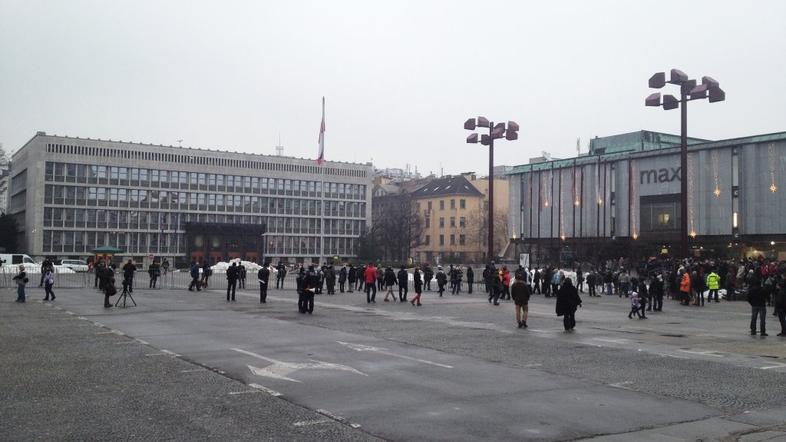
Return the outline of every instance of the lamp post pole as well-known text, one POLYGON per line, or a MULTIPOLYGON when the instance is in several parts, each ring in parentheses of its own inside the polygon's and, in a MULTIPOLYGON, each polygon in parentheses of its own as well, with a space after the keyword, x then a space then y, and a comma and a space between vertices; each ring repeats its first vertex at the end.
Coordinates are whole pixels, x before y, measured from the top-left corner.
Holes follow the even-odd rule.
POLYGON ((662 107, 665 111, 681 107, 680 160, 680 178, 681 182, 680 209, 680 253, 683 258, 687 257, 689 252, 689 236, 695 236, 695 232, 689 232, 689 214, 688 175, 687 107, 688 101, 708 98, 710 103, 717 102, 725 100, 725 92, 719 87, 719 83, 711 77, 705 76, 701 78, 701 84, 697 84, 697 80, 690 80, 685 73, 677 69, 671 69, 670 78, 667 82, 665 72, 658 72, 649 79, 649 88, 659 89, 664 87, 666 83, 674 84, 680 87, 680 99, 668 94, 662 97, 660 92, 650 94, 645 100, 645 106, 662 107))
MULTIPOLYGON (((494 144, 494 139, 499 138, 504 138, 511 141, 518 138, 519 125, 512 121, 495 124, 483 116, 476 118, 471 118, 465 121, 464 126, 465 130, 474 130, 478 127, 489 128, 489 134, 480 136, 480 143, 489 147, 488 199, 488 230, 486 258, 487 262, 492 262, 494 255, 494 144)), ((472 133, 466 139, 467 143, 476 144, 479 140, 478 133, 472 133)))
POLYGON ((493 261, 494 255, 494 174, 494 138, 490 135, 494 124, 490 122, 489 133, 489 162, 488 185, 488 232, 487 242, 487 262, 493 261))
POLYGON ((688 214, 688 164, 687 157, 687 105, 688 97, 685 88, 681 87, 681 147, 680 151, 681 181, 681 193, 680 210, 681 214, 680 237, 680 253, 682 257, 687 257, 689 249, 688 214))

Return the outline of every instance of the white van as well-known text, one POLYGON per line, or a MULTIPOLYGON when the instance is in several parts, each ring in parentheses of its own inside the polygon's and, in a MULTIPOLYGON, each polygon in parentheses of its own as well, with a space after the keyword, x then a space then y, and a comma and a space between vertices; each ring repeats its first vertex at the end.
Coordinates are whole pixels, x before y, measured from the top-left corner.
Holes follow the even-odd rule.
POLYGON ((23 264, 37 264, 29 255, 23 254, 0 254, 0 262, 3 266, 7 266, 23 264))
POLYGON ((60 265, 63 267, 69 268, 76 272, 86 272, 90 269, 86 261, 77 259, 62 259, 60 265))

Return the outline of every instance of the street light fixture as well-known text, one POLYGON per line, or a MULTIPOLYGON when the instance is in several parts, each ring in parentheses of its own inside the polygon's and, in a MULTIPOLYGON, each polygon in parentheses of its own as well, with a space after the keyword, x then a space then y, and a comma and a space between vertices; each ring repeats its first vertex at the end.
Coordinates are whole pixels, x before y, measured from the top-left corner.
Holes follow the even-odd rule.
MULTIPOLYGON (((488 231, 487 260, 491 261, 494 256, 493 240, 494 238, 494 173, 493 169, 494 165, 493 156, 494 140, 504 138, 509 141, 518 140, 519 125, 511 120, 506 123, 495 124, 482 116, 476 118, 467 119, 464 124, 464 129, 469 130, 474 130, 479 127, 488 128, 490 133, 480 135, 480 143, 485 146, 489 146, 489 163, 488 186, 488 231)), ((467 143, 474 144, 478 143, 478 133, 472 133, 466 139, 467 143)))
MULTIPOLYGON (((664 87, 668 83, 680 86, 680 98, 670 95, 661 96, 660 92, 653 93, 645 98, 645 106, 656 107, 662 106, 665 111, 681 107, 681 140, 680 163, 681 197, 681 206, 680 251, 683 257, 688 257, 688 205, 687 129, 687 105, 688 101, 708 98, 711 103, 725 101, 725 92, 719 87, 719 82, 708 76, 703 76, 700 84, 695 80, 688 79, 688 75, 677 69, 671 69, 668 82, 664 71, 656 73, 649 79, 648 84, 650 88, 659 89, 664 87)), ((696 232, 690 232, 690 236, 695 238, 696 232)))

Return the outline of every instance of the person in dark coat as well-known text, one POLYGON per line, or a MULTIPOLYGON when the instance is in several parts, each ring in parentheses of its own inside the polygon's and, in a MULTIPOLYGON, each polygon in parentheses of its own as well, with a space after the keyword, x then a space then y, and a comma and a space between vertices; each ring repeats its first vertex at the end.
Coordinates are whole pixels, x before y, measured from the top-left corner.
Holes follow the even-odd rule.
POLYGON ((748 293, 748 301, 751 306, 752 310, 750 326, 751 331, 751 335, 756 335, 756 324, 757 316, 759 317, 760 325, 760 336, 769 336, 766 332, 766 300, 765 293, 758 278, 753 278, 748 293))
POLYGON ((123 267, 124 283, 128 288, 128 290, 131 294, 133 291, 133 280, 137 269, 132 259, 129 259, 127 263, 123 267))
POLYGON ((472 294, 473 292, 474 277, 474 273, 471 267, 467 265, 466 274, 468 289, 468 294, 472 294))
POLYGON ((266 303, 267 292, 270 273, 270 269, 268 267, 268 263, 265 263, 259 270, 257 275, 260 288, 260 303, 266 303))
POLYGON ((234 261, 231 266, 227 269, 226 273, 227 283, 227 290, 226 294, 227 302, 235 301, 235 293, 238 279, 239 275, 239 271, 238 267, 234 261))
POLYGON ((410 303, 414 306, 421 306, 421 296, 423 287, 423 283, 421 278, 421 274, 420 269, 416 267, 414 271, 414 290, 416 295, 410 303))
POLYGON ((781 327, 781 332, 777 335, 781 337, 786 336, 786 283, 784 280, 780 280, 773 296, 773 303, 774 311, 779 320, 781 327))
POLYGON ((425 290, 430 291, 431 291, 431 281, 434 277, 434 273, 431 267, 427 264, 424 269, 423 271, 424 285, 425 290))
POLYGON ((397 274, 398 285, 399 289, 399 301, 403 302, 407 301, 408 289, 408 273, 403 265, 402 265, 400 269, 397 274))
POLYGON ((156 288, 157 279, 160 275, 160 265, 156 262, 152 262, 148 268, 149 280, 149 288, 156 288))
POLYGON ((491 287, 488 300, 491 304, 493 299, 493 305, 500 305, 499 302, 500 295, 504 292, 504 288, 502 280, 502 275, 495 271, 492 276, 490 281, 491 287))
POLYGON ((566 278, 556 295, 556 314, 563 317, 565 331, 572 331, 575 327, 575 310, 582 305, 582 302, 577 291, 570 278, 566 278))
POLYGON ((355 268, 351 263, 347 271, 348 292, 351 293, 355 290, 358 278, 358 268, 355 268))
POLYGON ((531 294, 529 287, 523 280, 517 278, 511 286, 511 296, 516 308, 516 320, 519 328, 527 328, 528 308, 528 304, 531 294))
POLYGON ((653 311, 662 311, 663 298, 664 294, 664 286, 663 279, 662 275, 657 275, 653 280, 650 285, 649 289, 649 293, 652 299, 653 305, 653 311))
POLYGON ((299 312, 305 314, 305 313, 312 314, 314 307, 314 297, 320 283, 319 281, 319 277, 316 272, 313 265, 310 265, 304 276, 303 285, 303 291, 302 302, 299 302, 299 312))
POLYGON ((438 292, 440 297, 444 296, 443 295, 444 289, 447 282, 447 277, 443 270, 441 266, 438 269, 436 276, 436 279, 438 287, 438 292))
POLYGON ((397 278, 392 268, 388 266, 383 272, 383 284, 387 289, 386 295, 383 302, 388 302, 388 295, 391 295, 394 302, 396 301, 396 297, 393 291, 393 286, 397 284, 397 278))
POLYGON ((345 291, 345 286, 347 279, 347 266, 345 265, 340 269, 338 277, 339 289, 340 293, 344 293, 345 291))
POLYGON ((192 260, 190 268, 190 275, 192 279, 191 283, 189 284, 188 291, 193 291, 195 287, 197 291, 200 291, 199 270, 199 266, 196 261, 197 260, 192 260))
POLYGON ((335 295, 336 273, 332 265, 325 267, 324 278, 327 290, 328 295, 335 295))
POLYGON ((285 277, 287 272, 286 267, 282 262, 279 262, 277 268, 276 285, 276 289, 283 289, 284 287, 284 283, 285 277))

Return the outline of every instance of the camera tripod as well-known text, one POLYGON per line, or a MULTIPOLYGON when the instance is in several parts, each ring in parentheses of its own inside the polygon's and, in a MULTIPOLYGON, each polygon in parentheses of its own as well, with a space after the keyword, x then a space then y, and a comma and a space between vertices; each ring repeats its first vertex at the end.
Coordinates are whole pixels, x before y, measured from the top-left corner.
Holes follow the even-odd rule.
POLYGON ((138 306, 134 299, 129 290, 129 284, 123 283, 123 290, 121 294, 116 301, 114 305, 116 307, 118 307, 122 300, 122 307, 125 308, 128 299, 130 299, 134 307, 138 306))

